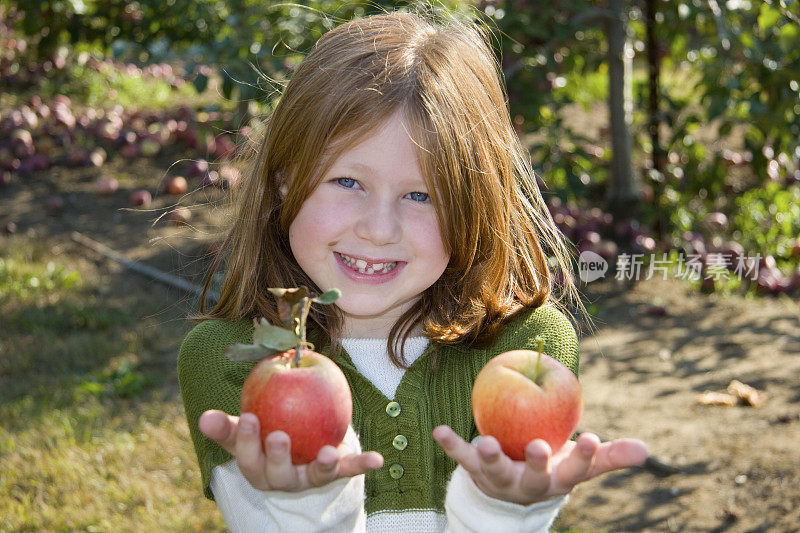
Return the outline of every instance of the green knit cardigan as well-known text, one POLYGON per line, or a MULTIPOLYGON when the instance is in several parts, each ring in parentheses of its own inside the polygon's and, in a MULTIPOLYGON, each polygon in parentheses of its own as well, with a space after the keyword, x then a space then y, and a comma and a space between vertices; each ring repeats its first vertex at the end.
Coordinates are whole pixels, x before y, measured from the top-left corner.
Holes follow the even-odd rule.
MULTIPOLYGON (((406 372, 397 389, 394 399, 388 399, 366 378, 358 372, 348 354, 343 349, 336 361, 349 381, 353 400, 353 425, 364 451, 373 450, 383 454, 384 466, 365 475, 365 509, 367 514, 415 509, 432 509, 443 513, 446 485, 456 465, 433 439, 431 434, 434 427, 445 423, 468 442, 478 435, 472 414, 471 393, 473 382, 481 368, 495 355, 513 349, 536 349, 534 338, 540 334, 544 341, 544 351, 562 362, 578 375, 578 343, 575 331, 569 319, 549 304, 523 313, 512 320, 490 347, 477 349, 461 345, 442 345, 432 342, 406 372), (430 355, 438 350, 436 368, 432 368, 430 355)), ((230 455, 198 430, 198 417, 207 409, 219 409, 233 415, 240 414, 239 398, 244 381, 255 362, 230 362, 222 353, 231 343, 252 343, 253 325, 250 320, 224 321, 208 320, 198 324, 186 336, 178 357, 179 382, 190 432, 201 470, 204 495, 211 500, 210 473, 213 468, 232 459, 230 455)))

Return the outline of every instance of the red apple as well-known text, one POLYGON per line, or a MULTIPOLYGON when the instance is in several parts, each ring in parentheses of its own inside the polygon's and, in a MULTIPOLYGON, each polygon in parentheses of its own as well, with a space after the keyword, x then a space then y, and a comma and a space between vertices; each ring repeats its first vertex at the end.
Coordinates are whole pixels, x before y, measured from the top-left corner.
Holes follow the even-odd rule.
POLYGON ((152 197, 149 191, 142 189, 133 191, 130 196, 130 204, 134 206, 148 207, 152 201, 152 197))
POLYGON ((219 171, 219 176, 221 185, 224 189, 230 189, 235 188, 241 177, 241 173, 236 167, 229 165, 223 165, 219 171))
POLYGON ((795 258, 800 258, 800 237, 798 237, 794 242, 791 252, 791 256, 795 258))
POLYGON ((216 158, 230 158, 235 154, 236 146, 233 140, 227 134, 221 134, 215 138, 213 153, 216 158))
POLYGON ((268 434, 277 430, 285 431, 290 437, 292 463, 296 465, 305 464, 315 460, 319 451, 324 445, 338 446, 343 440, 352 416, 352 400, 349 386, 345 377, 339 367, 326 357, 310 350, 303 350, 298 365, 294 365, 295 350, 293 349, 263 360, 254 367, 244 383, 241 398, 241 411, 255 414, 259 418, 262 444, 268 434))
POLYGON ((164 187, 165 191, 169 194, 174 195, 181 195, 186 193, 188 189, 188 184, 185 178, 181 176, 176 176, 166 180, 164 187))
POLYGON ((134 159, 138 158, 141 154, 140 147, 136 144, 124 144, 120 149, 120 153, 124 158, 129 159, 134 159))
POLYGON ((562 447, 575 431, 582 413, 583 403, 581 389, 576 377, 566 366, 545 354, 530 350, 515 350, 499 354, 487 363, 479 373, 474 383, 472 394, 472 403, 475 422, 481 435, 491 435, 498 440, 505 454, 515 460, 525 460, 525 446, 535 439, 543 439, 548 443, 554 453, 562 447))
POLYGON ((85 150, 78 146, 74 145, 68 149, 67 154, 67 161, 70 166, 82 166, 86 164, 88 156, 85 150))
POLYGON ((209 170, 209 166, 208 162, 204 159, 197 159, 192 162, 189 167, 189 175, 192 177, 198 177, 204 175, 209 170))
POLYGON ((190 209, 183 206, 179 206, 172 210, 169 214, 169 221, 171 225, 178 226, 186 225, 191 218, 192 214, 190 209))
POLYGON ((202 181, 203 187, 212 187, 216 186, 220 183, 219 180, 219 173, 215 170, 209 170, 205 175, 202 181))
POLYGON ((88 159, 91 164, 96 167, 101 167, 104 163, 106 159, 107 155, 106 151, 102 148, 98 147, 91 151, 88 155, 88 159))
POLYGON ((96 192, 102 195, 111 195, 117 191, 119 187, 119 183, 118 180, 112 177, 99 177, 95 182, 95 188, 96 192))

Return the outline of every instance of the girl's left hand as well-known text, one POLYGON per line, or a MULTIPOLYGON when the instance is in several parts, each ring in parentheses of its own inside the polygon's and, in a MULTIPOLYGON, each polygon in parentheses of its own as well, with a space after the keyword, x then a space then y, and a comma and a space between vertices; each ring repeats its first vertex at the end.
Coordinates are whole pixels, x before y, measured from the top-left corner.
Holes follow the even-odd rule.
POLYGON ((604 443, 594 434, 582 433, 576 441, 569 441, 553 455, 545 440, 537 439, 526 445, 526 461, 514 461, 502 452, 499 442, 492 436, 481 437, 476 445, 466 442, 448 426, 443 425, 433 429, 433 437, 442 447, 446 453, 468 471, 476 485, 488 496, 498 499, 523 505, 527 505, 569 493, 575 485, 610 471, 643 464, 647 456, 646 445, 639 439, 620 439, 604 443))

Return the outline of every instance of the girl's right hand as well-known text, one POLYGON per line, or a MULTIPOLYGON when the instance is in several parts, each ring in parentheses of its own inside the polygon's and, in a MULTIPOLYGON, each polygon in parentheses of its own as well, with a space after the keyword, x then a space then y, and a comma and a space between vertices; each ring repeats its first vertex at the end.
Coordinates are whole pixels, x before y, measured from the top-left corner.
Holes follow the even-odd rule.
MULTIPOLYGON (((198 423, 200 430, 236 458, 240 471, 253 487, 261 491, 276 490, 294 492, 325 485, 338 479, 360 475, 381 467, 384 459, 379 453, 372 451, 361 453, 354 432, 351 439, 347 436, 337 448, 327 445, 320 450, 315 460, 306 465, 294 466, 291 461, 289 436, 284 431, 275 431, 266 436, 264 448, 260 440, 259 420, 253 413, 243 413, 240 417, 232 416, 218 410, 209 410, 202 414, 198 423)), ((354 431, 349 427, 348 433, 354 431)))

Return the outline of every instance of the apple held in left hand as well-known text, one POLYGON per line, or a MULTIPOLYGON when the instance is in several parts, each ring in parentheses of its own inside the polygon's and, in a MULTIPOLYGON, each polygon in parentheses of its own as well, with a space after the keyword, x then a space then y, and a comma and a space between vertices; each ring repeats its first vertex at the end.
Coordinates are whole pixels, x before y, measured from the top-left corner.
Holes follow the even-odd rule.
POLYGON ((498 440, 504 453, 514 460, 525 460, 525 446, 535 439, 544 439, 555 454, 575 431, 582 412, 583 404, 581 389, 577 379, 571 371, 558 361, 543 353, 540 345, 539 352, 528 350, 515 350, 503 353, 490 360, 479 373, 473 385, 472 401, 475 423, 482 436, 491 435, 498 440))
POLYGON ((596 435, 583 432, 575 442, 568 440, 574 432, 582 412, 582 395, 576 378, 569 369, 543 354, 540 344, 538 352, 524 350, 507 352, 494 358, 481 370, 473 388, 473 410, 476 424, 482 436, 476 444, 467 442, 447 426, 438 426, 433 431, 433 436, 447 454, 469 473, 476 486, 486 495, 509 502, 526 505, 566 494, 576 485, 607 472, 641 464, 647 459, 647 447, 641 440, 625 438, 602 443, 596 435))

